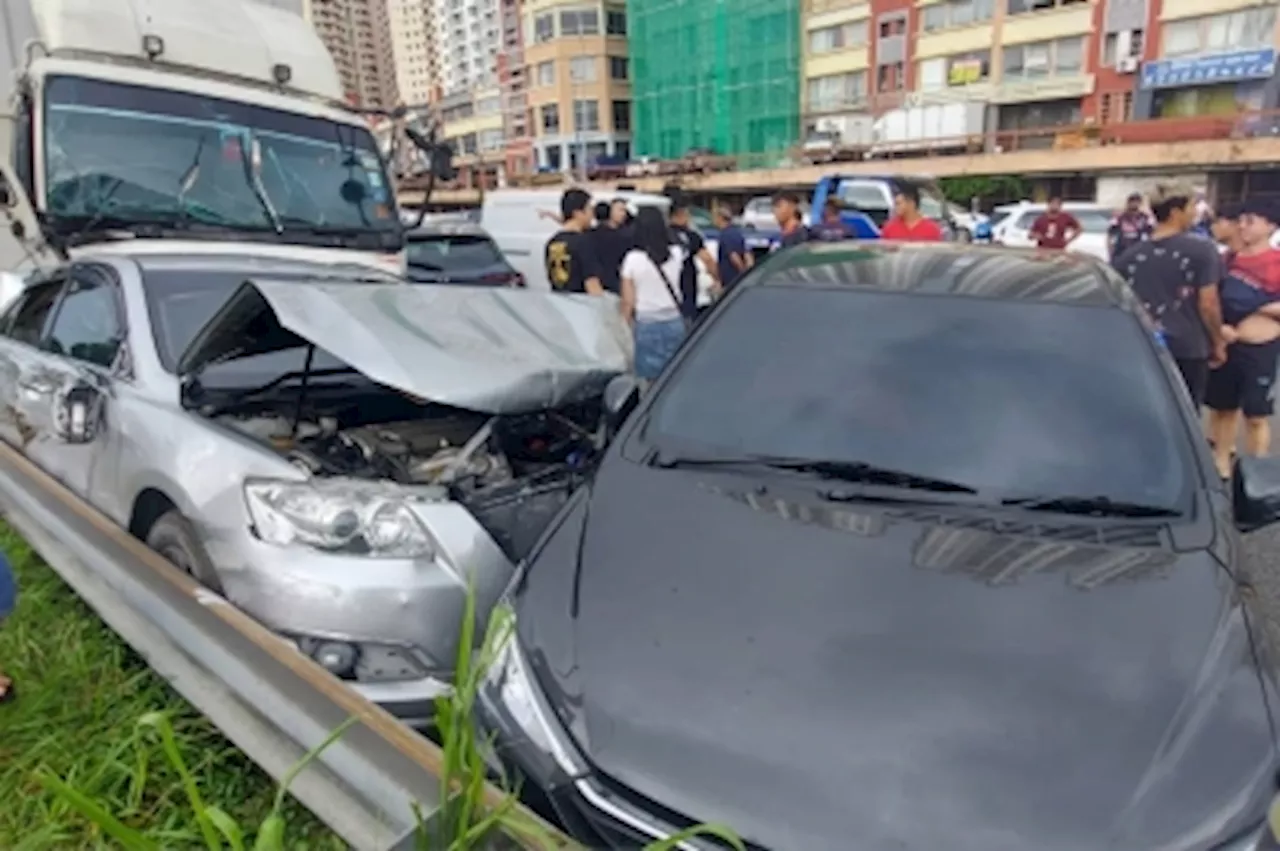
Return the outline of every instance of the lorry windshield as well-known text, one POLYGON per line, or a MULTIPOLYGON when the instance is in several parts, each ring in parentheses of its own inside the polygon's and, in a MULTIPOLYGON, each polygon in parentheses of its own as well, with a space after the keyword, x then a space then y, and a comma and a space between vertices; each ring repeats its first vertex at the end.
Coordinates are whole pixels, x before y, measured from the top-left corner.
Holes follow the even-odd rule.
POLYGON ((391 188, 371 132, 364 127, 196 94, 63 76, 49 78, 45 92, 45 141, 46 211, 54 225, 65 232, 130 223, 223 227, 236 230, 280 232, 287 241, 310 244, 319 238, 348 247, 401 249, 404 237, 391 188))

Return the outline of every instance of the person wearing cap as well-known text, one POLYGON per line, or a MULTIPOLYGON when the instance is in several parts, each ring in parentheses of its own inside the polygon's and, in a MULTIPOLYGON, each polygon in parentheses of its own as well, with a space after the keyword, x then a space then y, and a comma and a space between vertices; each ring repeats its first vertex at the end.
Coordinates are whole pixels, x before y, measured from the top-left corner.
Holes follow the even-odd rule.
POLYGON ((1194 219, 1193 192, 1182 185, 1161 185, 1152 196, 1152 208, 1157 222, 1149 239, 1136 242, 1113 259, 1112 265, 1128 282, 1161 332, 1163 340, 1174 360, 1197 411, 1204 402, 1211 369, 1221 366, 1226 360, 1226 342, 1222 335, 1222 314, 1218 289, 1223 265, 1212 243, 1188 233, 1194 219))
POLYGON ((1128 197, 1125 209, 1112 218, 1108 232, 1109 256, 1113 259, 1135 245, 1150 238, 1153 228, 1152 220, 1143 209, 1143 197, 1141 193, 1134 192, 1128 197))
POLYGON ((1274 412, 1274 396, 1277 361, 1280 356, 1280 252, 1269 245, 1280 218, 1273 204, 1262 199, 1252 199, 1242 203, 1238 226, 1238 250, 1232 255, 1221 285, 1223 335, 1230 343, 1226 363, 1210 375, 1205 402, 1210 411, 1209 436, 1219 474, 1229 477, 1241 419, 1244 424, 1244 450, 1251 455, 1266 455, 1270 444, 1270 417, 1274 412))

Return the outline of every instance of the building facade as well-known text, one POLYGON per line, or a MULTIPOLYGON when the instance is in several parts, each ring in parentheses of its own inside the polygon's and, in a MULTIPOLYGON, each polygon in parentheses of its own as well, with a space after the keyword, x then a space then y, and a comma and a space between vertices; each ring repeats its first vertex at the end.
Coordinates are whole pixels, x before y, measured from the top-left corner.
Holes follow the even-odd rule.
POLYGON ((628 14, 621 2, 585 0, 524 0, 522 15, 527 92, 534 155, 539 169, 553 171, 571 170, 584 173, 591 165, 608 158, 629 159, 632 155, 632 109, 630 67, 627 51, 628 14))
POLYGON ((387 0, 390 31, 399 97, 404 104, 412 106, 424 105, 438 98, 439 82, 439 71, 435 37, 434 0, 387 0))
POLYGON ((387 0, 303 0, 303 13, 331 53, 349 100, 359 106, 377 109, 391 109, 399 103, 395 57, 392 42, 387 0))
POLYGON ((497 62, 498 85, 502 100, 503 128, 505 139, 505 169, 508 176, 524 176, 536 170, 537 165, 532 136, 532 125, 528 97, 529 77, 524 52, 524 31, 521 0, 500 0, 499 16, 501 41, 497 62))
POLYGON ((496 62, 500 47, 499 0, 432 0, 435 29, 435 40, 438 50, 439 82, 443 92, 447 95, 470 89, 490 87, 497 83, 496 62))
POLYGON ((710 149, 721 155, 768 154, 783 150, 793 144, 800 130, 799 89, 801 75, 800 0, 719 0, 715 2, 688 2, 684 0, 630 0, 627 7, 630 18, 629 40, 636 121, 636 147, 639 154, 664 158, 683 156, 692 149, 710 149))

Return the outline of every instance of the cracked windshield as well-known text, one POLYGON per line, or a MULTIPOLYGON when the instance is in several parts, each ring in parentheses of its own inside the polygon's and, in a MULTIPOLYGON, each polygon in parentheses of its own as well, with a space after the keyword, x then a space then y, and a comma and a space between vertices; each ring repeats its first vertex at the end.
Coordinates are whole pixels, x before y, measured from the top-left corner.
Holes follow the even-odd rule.
POLYGON ((81 228, 136 222, 177 226, 195 224, 250 230, 301 229, 336 235, 399 232, 391 191, 371 133, 365 128, 199 95, 65 77, 51 79, 46 92, 49 132, 46 150, 49 214, 81 228))

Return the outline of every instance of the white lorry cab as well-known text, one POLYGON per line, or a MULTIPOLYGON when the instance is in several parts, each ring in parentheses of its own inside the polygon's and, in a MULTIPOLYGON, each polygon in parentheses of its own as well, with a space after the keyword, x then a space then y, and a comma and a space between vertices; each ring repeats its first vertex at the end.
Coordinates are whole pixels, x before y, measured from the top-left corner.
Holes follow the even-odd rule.
POLYGON ((142 251, 262 255, 327 263, 358 264, 397 274, 403 273, 405 236, 392 185, 366 115, 348 106, 332 59, 297 5, 281 0, 0 0, 0 270, 21 270, 53 257, 74 257, 78 247, 92 244, 98 254, 116 243, 133 255, 142 251))

